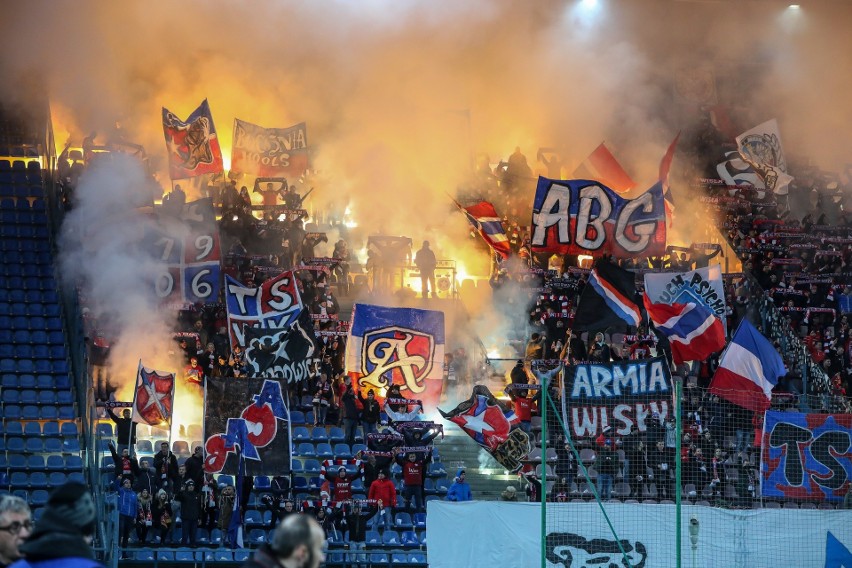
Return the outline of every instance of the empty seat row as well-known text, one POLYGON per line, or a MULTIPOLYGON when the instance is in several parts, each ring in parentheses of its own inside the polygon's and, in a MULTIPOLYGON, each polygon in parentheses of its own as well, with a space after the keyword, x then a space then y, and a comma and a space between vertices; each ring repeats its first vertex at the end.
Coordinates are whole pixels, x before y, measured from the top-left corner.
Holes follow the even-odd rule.
MULTIPOLYGON (((0 238, 0 252, 15 251, 19 251, 28 253, 33 252, 39 252, 50 251, 50 242, 45 240, 36 240, 14 239, 8 238, 4 239, 0 238)), ((8 285, 9 288, 13 288, 16 286, 8 285)), ((1 287, 7 287, 5 284, 1 287)))
MULTIPOLYGON (((69 387, 69 380, 57 380, 56 375, 44 374, 35 375, 29 374, 19 374, 5 373, 0 378, 0 388, 21 389, 65 389, 69 387)), ((54 349, 64 349, 61 346, 54 349)))
POLYGON ((47 240, 49 237, 49 230, 47 226, 19 225, 2 225, 0 228, 0 238, 42 239, 47 240))
POLYGON ((24 405, 4 404, 2 408, 3 417, 7 420, 73 420, 77 418, 75 407, 71 405, 54 406, 50 405, 24 405))
POLYGON ((7 420, 2 426, 2 433, 7 436, 25 436, 64 437, 76 437, 80 434, 76 422, 69 422, 47 421, 43 423, 38 421, 27 421, 7 420))
MULTIPOLYGON (((27 344, 17 345, 10 343, 0 343, 0 358, 25 359, 38 359, 65 360, 67 356, 64 345, 49 346, 47 345, 31 345, 27 344)), ((52 385, 45 385, 44 388, 53 388, 52 385)))
POLYGON ((48 219, 45 211, 39 211, 28 208, 17 208, 15 202, 8 198, 0 199, 0 223, 8 224, 29 225, 47 225, 48 219))
POLYGON ((15 360, 7 358, 0 360, 0 373, 11 373, 16 372, 20 374, 44 373, 45 374, 66 374, 69 372, 67 361, 63 360, 57 361, 33 360, 15 360))
POLYGON ((30 473, 22 471, 13 471, 10 476, 10 487, 13 489, 28 489, 32 490, 39 489, 49 489, 62 485, 68 481, 68 473, 57 471, 46 473, 43 471, 34 471, 30 473))
POLYGON ((58 303, 46 304, 37 301, 16 303, 14 302, 0 301, 0 315, 11 316, 55 317, 60 317, 61 309, 58 303))
POLYGON ((42 345, 65 345, 65 338, 63 332, 58 330, 49 332, 42 330, 14 330, 0 328, 0 343, 42 345))
POLYGON ((0 201, 0 210, 12 210, 20 212, 29 211, 33 211, 42 214, 46 213, 46 205, 44 200, 39 198, 33 199, 28 197, 8 196, 4 196, 0 201))
POLYGON ((31 182, 25 179, 12 179, 0 180, 0 197, 9 198, 13 197, 18 198, 27 198, 29 197, 40 198, 44 197, 44 190, 40 181, 31 182))
POLYGON ((57 317, 23 316, 8 316, 0 315, 0 325, 3 329, 7 329, 13 331, 23 330, 28 331, 58 331, 62 330, 61 318, 57 317))
MULTIPOLYGON (((37 290, 29 290, 0 288, 0 301, 10 303, 28 303, 26 304, 41 303, 47 305, 59 304, 59 296, 55 290, 47 290, 43 291, 37 290)), ((51 258, 50 252, 46 253, 31 253, 29 257, 46 255, 51 258)), ((4 255, 11 254, 18 254, 17 251, 8 251, 3 253, 4 255)))
POLYGON ((3 154, 7 154, 13 158, 17 157, 24 158, 32 158, 29 160, 20 160, 0 159, 0 172, 5 171, 27 171, 31 173, 37 173, 41 171, 40 163, 35 159, 39 157, 38 153, 32 148, 25 148, 18 146, 14 147, 2 148, 3 154))
POLYGON ((60 390, 46 389, 18 389, 4 388, 0 394, 0 402, 4 405, 8 404, 17 405, 70 405, 74 403, 73 391, 64 389, 60 390))
POLYGON ((11 471, 61 471, 66 473, 79 472, 83 471, 83 463, 80 455, 48 455, 46 459, 43 455, 27 455, 12 453, 11 454, 0 456, 0 469, 7 469, 11 471))
POLYGON ((79 440, 75 438, 37 438, 7 437, 3 443, 0 450, 4 450, 10 453, 22 453, 26 454, 45 453, 68 453, 75 454, 80 452, 80 447, 79 440))
POLYGON ((3 261, 0 265, 0 273, 8 277, 53 277, 53 268, 51 264, 21 263, 14 263, 3 261))

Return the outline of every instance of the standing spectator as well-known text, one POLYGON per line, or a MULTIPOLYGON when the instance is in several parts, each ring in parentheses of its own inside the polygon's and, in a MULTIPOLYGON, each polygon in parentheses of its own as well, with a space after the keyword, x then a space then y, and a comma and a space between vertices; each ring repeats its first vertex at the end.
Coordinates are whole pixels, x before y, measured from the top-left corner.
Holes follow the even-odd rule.
POLYGON ((619 462, 617 453, 613 449, 613 438, 607 438, 597 452, 596 466, 598 473, 597 488, 600 499, 605 500, 610 499, 612 491, 614 478, 618 470, 619 462))
POLYGON ((136 459, 131 456, 129 450, 126 446, 122 449, 122 455, 120 456, 117 454, 115 445, 109 441, 108 447, 111 453, 115 468, 115 472, 116 476, 132 480, 139 475, 139 466, 136 459))
POLYGON ((139 460, 139 469, 133 485, 134 491, 140 492, 144 489, 148 490, 149 494, 155 495, 158 485, 156 480, 152 473, 148 460, 143 458, 139 460))
POLYGON ((535 473, 536 472, 531 471, 525 474, 528 484, 525 491, 529 502, 539 502, 541 499, 542 484, 535 473))
POLYGON ((624 437, 622 446, 624 450, 625 454, 623 477, 624 482, 630 485, 632 495, 640 495, 646 472, 647 465, 645 444, 638 429, 634 429, 628 435, 624 437))
MULTIPOLYGON (((225 534, 227 534, 232 515, 240 513, 234 510, 235 500, 235 490, 233 486, 227 485, 223 488, 219 497, 218 506, 219 511, 218 528, 225 534)), ((228 541, 227 545, 231 548, 236 547, 236 543, 228 541)))
POLYGON ((650 452, 647 457, 648 465, 652 471, 649 477, 652 481, 655 481, 659 492, 665 498, 671 498, 673 495, 673 486, 670 468, 673 461, 673 454, 666 448, 664 440, 657 441, 655 449, 650 452))
POLYGON ((434 252, 430 248, 429 241, 423 241, 422 247, 417 252, 415 256, 414 262, 420 274, 422 299, 428 298, 430 291, 432 299, 436 297, 435 282, 435 270, 437 263, 434 252))
POLYGON ((465 469, 459 469, 453 483, 450 487, 447 494, 446 499, 448 501, 462 502, 463 501, 472 501, 472 495, 469 484, 465 480, 465 469))
POLYGON ((515 385, 522 384, 529 384, 529 376, 525 368, 523 360, 518 360, 515 366, 511 369, 510 373, 510 377, 511 383, 515 385))
POLYGON ((397 504, 397 496, 396 489, 392 481, 388 477, 386 470, 382 469, 378 471, 378 477, 370 486, 368 494, 368 499, 377 503, 380 522, 383 522, 383 528, 393 528, 392 510, 397 504))
POLYGON ((173 521, 173 514, 171 504, 167 492, 161 488, 157 494, 152 506, 152 515, 154 524, 153 528, 158 534, 158 542, 162 545, 166 543, 169 537, 173 521))
POLYGON ((143 489, 137 496, 138 504, 138 512, 136 520, 136 532, 138 541, 141 546, 145 546, 149 530, 153 525, 153 510, 152 497, 147 489, 143 489))
POLYGON ((531 335, 525 349, 525 355, 526 359, 530 360, 543 359, 545 354, 545 344, 546 338, 537 332, 531 333, 531 335))
POLYGON ((125 449, 129 450, 131 455, 135 454, 134 449, 136 442, 136 428, 137 424, 132 420, 130 408, 123 409, 121 417, 117 416, 111 408, 107 407, 107 413, 116 426, 116 434, 118 451, 120 452, 125 449))
POLYGON ((406 508, 413 509, 413 513, 421 510, 423 506, 422 498, 423 476, 425 469, 425 465, 423 460, 418 460, 415 453, 408 453, 407 460, 403 461, 399 455, 397 460, 402 469, 404 486, 403 493, 403 497, 406 503, 406 508))
POLYGON ((513 402, 515 413, 520 421, 519 428, 529 435, 531 428, 531 421, 533 405, 533 399, 528 397, 528 389, 518 389, 509 391, 509 395, 513 402))
POLYGON ((193 453, 183 464, 186 472, 186 476, 194 481, 197 487, 203 486, 204 470, 203 450, 201 446, 196 446, 193 453))
POLYGON ((117 477, 115 483, 118 494, 119 534, 119 546, 123 549, 127 548, 131 529, 134 527, 138 512, 138 499, 137 495, 132 489, 131 479, 127 478, 117 477))
POLYGON ((197 532, 204 505, 201 493, 197 491, 194 483, 191 479, 186 482, 184 489, 176 493, 175 500, 181 503, 181 513, 182 527, 181 544, 184 545, 188 544, 193 547, 196 546, 197 538, 197 532))
POLYGON ((593 362, 601 362, 608 363, 611 359, 611 351, 610 346, 605 343, 605 335, 599 331, 595 336, 594 342, 588 347, 588 359, 593 362))
POLYGON ((381 408, 379 403, 375 398, 375 393, 373 389, 369 389, 366 399, 360 396, 360 389, 359 395, 363 408, 361 418, 365 444, 368 434, 379 432, 377 426, 380 419, 381 408))
POLYGON ((366 547, 366 531, 368 521, 377 514, 377 509, 371 506, 364 509, 359 501, 354 501, 351 506, 351 509, 344 508, 343 518, 341 522, 341 528, 348 532, 349 550, 348 561, 350 567, 367 567, 367 557, 366 553, 358 551, 364 551, 366 547))
POLYGON ((21 557, 20 547, 30 535, 33 529, 31 511, 26 501, 19 497, 10 495, 0 495, 0 528, 4 529, 0 533, 0 568, 5 568, 21 557))
POLYGON ((160 446, 160 451, 154 456, 153 465, 155 472, 159 480, 159 487, 164 489, 173 490, 178 487, 178 466, 176 457, 169 449, 167 442, 162 442, 160 446))
POLYGON ((204 473, 201 487, 201 491, 203 499, 203 511, 200 526, 210 531, 215 527, 219 512, 218 503, 218 484, 211 473, 204 473))
POLYGON ((344 391, 340 398, 341 402, 340 405, 342 412, 344 431, 346 443, 352 446, 355 442, 357 426, 359 422, 359 411, 357 405, 357 398, 351 383, 351 378, 347 377, 344 382, 344 391))
POLYGON ((322 372, 314 385, 312 403, 314 411, 314 426, 325 425, 329 407, 334 403, 334 391, 326 373, 322 372))
POLYGON ((568 347, 568 352, 571 363, 576 364, 579 362, 587 360, 587 353, 585 344, 579 336, 573 333, 573 330, 569 329, 567 331, 567 339, 566 343, 568 347))
MULTIPOLYGON (((97 514, 93 498, 84 483, 69 482, 53 490, 36 528, 19 549, 25 558, 11 565, 15 568, 55 568, 61 566, 65 568, 104 568, 101 564, 95 561, 91 545, 95 530, 97 514)), ((20 521, 23 528, 28 531, 26 521, 20 521)))

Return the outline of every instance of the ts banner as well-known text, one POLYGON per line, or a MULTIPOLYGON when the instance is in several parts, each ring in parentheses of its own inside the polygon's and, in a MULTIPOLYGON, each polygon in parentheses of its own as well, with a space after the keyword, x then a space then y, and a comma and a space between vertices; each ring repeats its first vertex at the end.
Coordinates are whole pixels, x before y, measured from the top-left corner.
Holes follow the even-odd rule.
POLYGON ((841 501, 848 491, 852 490, 852 414, 827 415, 767 411, 765 415, 762 445, 762 493, 764 497, 841 501))
POLYGON ((533 208, 532 225, 532 251, 537 252, 563 254, 612 255, 617 258, 660 255, 665 252, 666 240, 666 218, 662 184, 658 183, 646 192, 635 199, 625 199, 609 188, 596 181, 586 180, 555 180, 539 177, 533 208))
POLYGON ((288 328, 298 317, 302 309, 301 299, 295 277, 292 272, 288 271, 266 281, 259 288, 247 287, 226 274, 226 301, 231 347, 238 345, 245 347, 244 326, 271 329, 288 328))
POLYGON ((378 397, 384 397, 389 387, 399 385, 402 397, 423 401, 424 410, 436 407, 442 391, 444 347, 444 313, 439 311, 354 304, 347 345, 345 363, 346 372, 355 379, 365 397, 371 388, 378 397))
POLYGON ((263 177, 286 176, 301 176, 309 166, 309 152, 307 144, 306 126, 305 122, 286 128, 264 128, 235 118, 231 172, 249 174, 263 177))
POLYGON ((664 421, 672 412, 672 384, 670 371, 665 356, 651 359, 608 363, 589 363, 566 367, 564 372, 563 419, 572 437, 597 437, 607 426, 611 426, 619 435, 625 435, 635 428, 644 433, 655 412, 664 421))
POLYGON ((245 462, 245 475, 283 476, 290 472, 291 456, 289 413, 286 401, 286 380, 252 378, 236 380, 232 378, 208 377, 205 388, 205 416, 204 425, 205 455, 204 470, 209 473, 220 473, 234 475, 238 473, 238 450, 245 462))

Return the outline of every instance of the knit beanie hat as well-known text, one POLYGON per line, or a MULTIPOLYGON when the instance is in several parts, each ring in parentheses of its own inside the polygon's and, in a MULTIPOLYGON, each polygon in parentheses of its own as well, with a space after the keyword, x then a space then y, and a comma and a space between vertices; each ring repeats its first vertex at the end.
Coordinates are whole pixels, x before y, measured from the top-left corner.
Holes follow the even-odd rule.
POLYGON ((68 482, 54 490, 50 495, 42 516, 38 523, 37 530, 43 527, 64 532, 78 532, 83 535, 93 535, 95 530, 96 510, 92 495, 86 485, 78 482, 68 482))

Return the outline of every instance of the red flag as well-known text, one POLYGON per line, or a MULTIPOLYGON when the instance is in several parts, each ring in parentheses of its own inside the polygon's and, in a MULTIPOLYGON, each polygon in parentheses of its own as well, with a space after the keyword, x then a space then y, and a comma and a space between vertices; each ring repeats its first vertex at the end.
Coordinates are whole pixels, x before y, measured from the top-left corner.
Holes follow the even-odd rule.
POLYGON ((507 236, 500 217, 499 217, 493 204, 486 201, 482 201, 468 207, 464 207, 454 200, 454 202, 466 216, 468 220, 490 247, 505 260, 509 255, 511 251, 507 236))
POLYGON ((622 167, 604 143, 601 143, 577 168, 572 175, 572 179, 588 179, 600 182, 619 193, 626 193, 635 187, 636 183, 622 167))
POLYGON ((185 121, 181 121, 178 117, 163 106, 162 114, 164 133, 169 155, 170 171, 171 180, 182 179, 210 173, 220 173, 224 171, 222 154, 208 102, 206 98, 201 104, 185 121))
POLYGON ((140 359, 137 375, 137 379, 132 410, 132 421, 155 426, 170 425, 174 400, 175 378, 175 373, 167 373, 143 367, 140 359))

